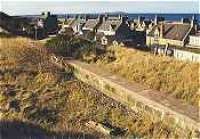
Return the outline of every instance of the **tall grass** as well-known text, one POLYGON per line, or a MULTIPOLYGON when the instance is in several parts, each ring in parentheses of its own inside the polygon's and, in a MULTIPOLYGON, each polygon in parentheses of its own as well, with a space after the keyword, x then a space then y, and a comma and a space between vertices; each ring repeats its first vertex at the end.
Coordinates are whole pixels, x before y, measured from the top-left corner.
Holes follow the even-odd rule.
POLYGON ((0 54, 0 106, 1 110, 0 113, 1 117, 0 121, 4 126, 1 127, 4 133, 15 134, 15 137, 19 133, 21 137, 27 137, 27 133, 31 136, 36 137, 43 133, 40 128, 44 129, 48 134, 56 133, 67 138, 73 133, 82 133, 81 137, 85 134, 90 135, 94 138, 103 138, 108 137, 92 129, 88 128, 85 123, 91 120, 98 122, 107 121, 113 125, 122 128, 128 128, 127 136, 154 138, 172 138, 186 136, 191 137, 190 131, 179 131, 167 124, 157 121, 153 121, 150 115, 146 115, 145 113, 135 113, 126 107, 107 97, 101 93, 77 80, 70 74, 63 69, 60 69, 50 62, 48 55, 45 51, 30 47, 30 40, 24 38, 20 38, 5 38, 1 39, 0 54), (33 127, 34 132, 30 132, 33 127), (15 121, 20 121, 20 124, 19 124, 15 121), (21 122, 28 123, 24 125, 21 122), (36 126, 38 130, 34 130, 36 126))
POLYGON ((122 46, 118 45, 114 45, 109 47, 106 54, 97 62, 100 66, 101 65, 109 71, 121 75, 129 80, 134 81, 140 83, 149 88, 158 90, 162 92, 166 92, 170 94, 176 98, 181 99, 191 104, 198 106, 200 98, 200 94, 198 93, 199 85, 199 63, 192 63, 188 62, 180 61, 167 57, 159 56, 155 56, 151 54, 144 52, 138 51, 130 48, 126 48, 122 46))

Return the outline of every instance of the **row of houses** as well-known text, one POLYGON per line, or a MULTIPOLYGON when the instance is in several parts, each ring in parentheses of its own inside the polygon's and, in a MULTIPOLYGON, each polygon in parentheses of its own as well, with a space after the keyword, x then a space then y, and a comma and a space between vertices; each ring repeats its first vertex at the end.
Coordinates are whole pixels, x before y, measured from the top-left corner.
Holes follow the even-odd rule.
POLYGON ((98 18, 80 18, 80 17, 73 19, 68 19, 68 21, 66 25, 63 21, 61 32, 65 32, 70 30, 68 29, 71 28, 71 32, 72 30, 74 34, 79 35, 83 37, 88 38, 92 40, 96 40, 100 41, 102 45, 106 45, 115 40, 117 41, 124 42, 129 42, 134 40, 135 36, 135 32, 132 30, 131 29, 126 16, 122 16, 121 15, 117 16, 98 16, 98 18))
POLYGON ((90 18, 86 16, 82 17, 78 16, 74 18, 69 18, 62 23, 62 27, 60 33, 69 32, 83 37, 92 40, 98 40, 102 45, 106 45, 114 41, 125 42, 140 42, 146 42, 147 47, 155 44, 162 45, 185 46, 191 47, 195 46, 196 48, 200 48, 199 35, 197 30, 197 26, 194 19, 188 22, 183 19, 179 22, 168 22, 163 19, 165 18, 155 16, 155 20, 146 20, 142 17, 139 16, 138 19, 132 20, 128 20, 128 17, 119 15, 120 16, 111 16, 106 15, 102 16, 98 16, 98 18, 90 18))

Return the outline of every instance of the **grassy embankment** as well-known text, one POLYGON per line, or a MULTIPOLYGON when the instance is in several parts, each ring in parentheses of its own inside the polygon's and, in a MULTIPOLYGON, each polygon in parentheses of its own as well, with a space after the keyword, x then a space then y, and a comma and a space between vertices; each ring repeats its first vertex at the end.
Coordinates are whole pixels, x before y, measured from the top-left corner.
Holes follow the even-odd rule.
POLYGON ((126 48, 120 45, 114 45, 107 48, 106 52, 97 62, 100 66, 106 70, 124 77, 129 80, 137 82, 142 84, 149 88, 155 89, 164 92, 168 93, 178 99, 180 99, 190 104, 198 106, 200 99, 200 93, 198 93, 199 85, 199 63, 193 63, 181 61, 176 60, 168 57, 158 56, 154 56, 154 55, 129 48, 126 48))
POLYGON ((96 63, 107 71, 117 74, 135 82, 140 83, 147 87, 167 93, 178 99, 180 99, 187 103, 197 106, 200 100, 199 85, 199 63, 193 63, 182 61, 177 60, 169 57, 159 56, 155 56, 146 52, 143 52, 129 48, 116 44, 111 46, 104 50, 100 50, 95 47, 95 44, 82 40, 63 36, 62 37, 58 37, 51 40, 46 43, 46 46, 51 49, 54 53, 59 54, 63 56, 73 56, 78 59, 83 61, 96 63))
POLYGON ((167 123, 163 123, 159 121, 155 121, 151 115, 147 115, 144 113, 137 113, 132 112, 127 108, 114 101, 88 86, 76 80, 72 75, 70 70, 64 70, 57 67, 49 61, 48 53, 42 50, 28 47, 30 45, 28 39, 20 38, 1 38, 0 53, 0 100, 1 132, 3 137, 10 136, 10 137, 21 138, 23 137, 28 138, 31 136, 43 138, 45 136, 51 137, 55 136, 59 137, 61 136, 66 137, 81 137, 85 136, 89 138, 100 137, 104 137, 103 135, 85 126, 85 123, 91 120, 101 122, 105 120, 110 122, 112 125, 128 129, 127 135, 140 136, 150 138, 177 138, 181 136, 185 136, 192 137, 191 132, 179 130, 179 128, 174 127, 170 127, 167 123))

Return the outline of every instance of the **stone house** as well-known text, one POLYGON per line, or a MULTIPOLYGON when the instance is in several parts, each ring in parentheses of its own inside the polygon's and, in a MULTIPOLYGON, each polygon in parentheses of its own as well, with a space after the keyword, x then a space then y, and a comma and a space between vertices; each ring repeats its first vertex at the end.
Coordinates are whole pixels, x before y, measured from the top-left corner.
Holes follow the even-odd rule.
POLYGON ((102 22, 102 16, 98 16, 98 18, 90 18, 86 17, 86 21, 82 29, 84 30, 95 31, 96 33, 96 30, 98 27, 102 22))
POLYGON ((128 42, 133 40, 134 32, 131 30, 129 25, 127 21, 127 17, 118 16, 112 17, 103 16, 102 24, 97 28, 97 37, 101 44, 106 45, 115 40, 115 41, 124 42, 128 42))
POLYGON ((50 14, 50 12, 43 12, 41 16, 39 17, 37 22, 37 26, 41 28, 44 28, 47 33, 48 34, 52 34, 57 33, 58 29, 58 23, 57 16, 55 15, 50 14))
POLYGON ((193 25, 191 24, 185 23, 173 22, 171 23, 163 22, 161 23, 156 24, 151 28, 153 29, 147 30, 146 35, 146 45, 149 46, 156 44, 161 45, 165 45, 167 44, 177 46, 186 46, 184 45, 188 42, 189 36, 193 28, 193 25))
POLYGON ((102 21, 102 16, 98 16, 98 18, 87 18, 86 16, 86 21, 82 28, 83 34, 82 36, 86 39, 87 39, 91 40, 96 41, 96 33, 99 26, 101 25, 102 21))
POLYGON ((85 18, 81 18, 79 15, 79 17, 75 17, 77 18, 71 22, 70 27, 73 29, 74 33, 75 34, 82 35, 83 33, 82 29, 86 22, 86 19, 85 18))

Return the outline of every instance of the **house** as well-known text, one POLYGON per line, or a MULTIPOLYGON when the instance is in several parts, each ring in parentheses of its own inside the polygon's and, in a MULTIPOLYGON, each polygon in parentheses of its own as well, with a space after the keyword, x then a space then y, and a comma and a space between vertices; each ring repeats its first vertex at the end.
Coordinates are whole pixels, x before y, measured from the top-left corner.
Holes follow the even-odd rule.
POLYGON ((147 30, 146 34, 146 45, 149 46, 156 44, 161 45, 165 45, 167 44, 177 46, 185 46, 185 45, 187 42, 190 34, 193 28, 193 24, 184 23, 174 22, 171 23, 163 22, 154 25, 151 30, 147 30))
POLYGON ((67 18, 66 18, 61 22, 60 29, 58 33, 61 34, 67 34, 71 35, 74 34, 74 30, 72 28, 72 24, 75 22, 76 18, 71 17, 73 18, 69 17, 67 18))
POLYGON ((102 44, 105 45, 109 44, 109 42, 111 42, 115 40, 121 42, 125 42, 132 41, 134 37, 134 32, 131 30, 129 25, 127 21, 127 17, 123 17, 119 15, 118 17, 116 16, 112 17, 111 15, 110 17, 106 16, 103 17, 102 22, 100 25, 97 29, 97 37, 102 44))
POLYGON ((82 29, 84 30, 95 31, 96 31, 96 30, 98 27, 102 22, 102 17, 100 16, 97 17, 99 18, 90 18, 86 17, 86 21, 82 29))
POLYGON ((96 33, 99 26, 101 25, 102 21, 102 16, 98 16, 98 18, 88 18, 86 15, 86 21, 84 25, 82 27, 82 34, 83 32, 82 36, 83 38, 94 41, 96 40, 96 33))
POLYGON ((85 23, 86 23, 86 19, 85 18, 81 18, 80 16, 79 17, 75 17, 77 18, 71 22, 73 23, 70 24, 71 29, 72 28, 74 32, 74 34, 79 34, 79 35, 83 34, 82 29, 85 23))
POLYGON ((66 28, 71 27, 72 23, 77 19, 73 17, 70 17, 66 19, 62 22, 62 28, 66 28))
POLYGON ((72 28, 68 27, 64 27, 64 25, 59 31, 58 33, 61 34, 66 34, 70 36, 73 36, 74 33, 72 28))
POLYGON ((131 29, 139 32, 144 32, 148 29, 152 27, 152 26, 164 21, 164 18, 159 16, 160 17, 155 16, 154 21, 149 19, 145 19, 145 17, 139 16, 138 17, 138 18, 131 21, 129 21, 129 22, 131 29))
POLYGON ((58 30, 58 23, 57 16, 55 15, 51 15, 50 12, 43 12, 41 16, 38 18, 37 25, 39 27, 44 28, 48 35, 49 34, 53 34, 57 32, 58 30))

